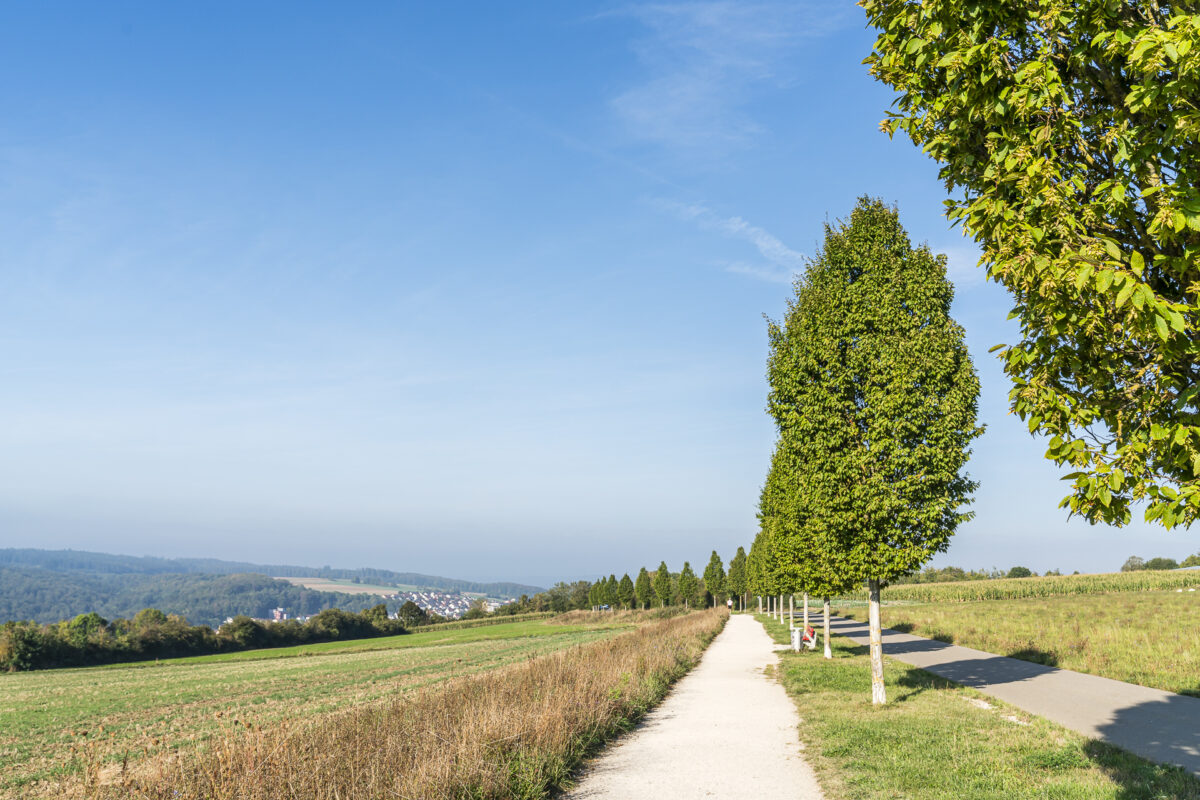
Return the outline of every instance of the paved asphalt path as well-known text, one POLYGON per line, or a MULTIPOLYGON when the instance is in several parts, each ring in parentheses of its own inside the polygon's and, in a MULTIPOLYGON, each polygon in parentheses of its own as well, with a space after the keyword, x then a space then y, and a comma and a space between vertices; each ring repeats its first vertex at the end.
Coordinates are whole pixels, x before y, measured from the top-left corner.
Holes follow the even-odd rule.
MULTIPOLYGON (((1178 765, 1200 777, 1200 699, 1067 670, 1053 668, 885 629, 883 641, 885 655, 977 690, 1093 738, 1100 739, 1154 761, 1178 765)), ((867 623, 831 616, 831 631, 866 645, 869 641, 867 623)))
POLYGON ((751 615, 734 615, 705 653, 699 665, 678 683, 661 705, 649 713, 637 729, 604 751, 589 767, 576 788, 564 796, 570 800, 688 800, 717 797, 723 800, 819 800, 823 797, 811 769, 802 758, 797 733, 800 720, 795 706, 780 684, 762 674, 765 666, 777 661, 774 642, 751 615))

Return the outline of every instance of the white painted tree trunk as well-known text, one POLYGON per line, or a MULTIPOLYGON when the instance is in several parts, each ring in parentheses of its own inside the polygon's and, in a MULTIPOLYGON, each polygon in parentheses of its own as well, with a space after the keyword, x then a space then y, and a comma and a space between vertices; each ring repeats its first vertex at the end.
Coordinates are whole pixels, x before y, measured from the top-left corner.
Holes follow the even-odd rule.
POLYGON ((794 628, 794 595, 789 595, 789 619, 788 621, 789 631, 794 628))
POLYGON ((830 639, 830 600, 825 596, 823 605, 824 627, 824 656, 827 660, 832 658, 830 639))
POLYGON ((868 580, 869 600, 869 648, 871 665, 872 699, 873 705, 886 704, 886 695, 883 674, 883 663, 880 609, 880 588, 878 579, 868 580))
POLYGON ((803 622, 804 630, 807 631, 810 625, 809 608, 809 597, 807 593, 803 593, 803 622))

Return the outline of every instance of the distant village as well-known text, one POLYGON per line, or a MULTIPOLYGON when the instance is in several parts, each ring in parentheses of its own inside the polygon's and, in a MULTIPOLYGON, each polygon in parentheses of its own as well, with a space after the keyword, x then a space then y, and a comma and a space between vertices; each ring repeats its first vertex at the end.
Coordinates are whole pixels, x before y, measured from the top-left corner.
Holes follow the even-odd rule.
MULTIPOLYGON (((472 603, 480 598, 476 596, 428 590, 411 592, 406 591, 379 595, 390 606, 388 618, 395 619, 399 616, 395 609, 410 601, 429 613, 448 619, 459 619, 468 611, 472 603)), ((300 622, 307 622, 311 615, 293 615, 284 608, 274 608, 271 613, 271 617, 262 621, 282 621, 294 619, 300 622)), ((490 614, 505 605, 516 601, 512 599, 502 600, 485 599, 486 609, 490 614)), ((224 621, 227 623, 233 621, 231 616, 224 621)))
MULTIPOLYGON (((463 616, 477 598, 457 593, 452 594, 435 591, 419 591, 415 592, 399 592, 385 597, 389 600, 395 600, 401 605, 407 601, 411 601, 426 611, 450 619, 457 619, 463 616)), ((489 614, 502 606, 515 601, 511 600, 499 601, 488 599, 486 607, 489 614)))

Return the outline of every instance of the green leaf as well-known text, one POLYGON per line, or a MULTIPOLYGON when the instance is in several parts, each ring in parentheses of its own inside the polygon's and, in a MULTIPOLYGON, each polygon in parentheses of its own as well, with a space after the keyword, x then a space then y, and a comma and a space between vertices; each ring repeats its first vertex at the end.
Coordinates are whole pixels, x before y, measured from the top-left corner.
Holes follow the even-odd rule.
POLYGON ((1082 288, 1087 282, 1094 270, 1093 264, 1088 263, 1084 263, 1077 271, 1075 279, 1075 285, 1077 290, 1081 290, 1082 288))
POLYGON ((1167 321, 1161 316, 1155 316, 1155 325, 1160 338, 1165 340, 1169 338, 1170 332, 1167 321))
POLYGON ((1115 302, 1116 307, 1119 309, 1124 303, 1128 301, 1137 286, 1136 282, 1130 281, 1118 292, 1115 302))
POLYGON ((1141 276, 1144 271, 1145 264, 1143 256, 1138 251, 1133 251, 1130 255, 1130 264, 1131 268, 1137 275, 1141 276))
POLYGON ((1144 284, 1138 284, 1133 293, 1132 302, 1136 309, 1140 310, 1144 307, 1146 299, 1145 295, 1150 292, 1144 284))

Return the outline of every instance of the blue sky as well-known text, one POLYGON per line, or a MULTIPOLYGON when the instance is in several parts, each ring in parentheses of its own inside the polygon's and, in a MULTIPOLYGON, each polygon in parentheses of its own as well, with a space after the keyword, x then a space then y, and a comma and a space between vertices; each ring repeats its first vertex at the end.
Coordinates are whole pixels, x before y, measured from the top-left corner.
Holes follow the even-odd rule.
POLYGON ((975 449, 978 518, 962 528, 941 565, 1115 570, 1129 554, 1183 556, 1199 548, 1193 534, 1137 526, 1115 531, 1065 519, 1057 472, 1007 408, 1005 379, 988 347, 1014 338, 1004 290, 983 281, 972 245, 946 224, 935 166, 906 141, 890 141, 877 127, 892 98, 860 65, 873 39, 857 6, 839 2, 739 3, 138 4, 33 5, 9 9, 1 37, 0 124, 0 417, 0 546, 68 547, 127 553, 394 568, 481 579, 555 580, 706 559, 752 541, 755 506, 775 434, 765 412, 765 321, 783 312, 791 276, 818 247, 825 221, 845 216, 863 193, 896 203, 913 238, 949 255, 957 305, 983 384, 981 414, 989 429, 975 449))

